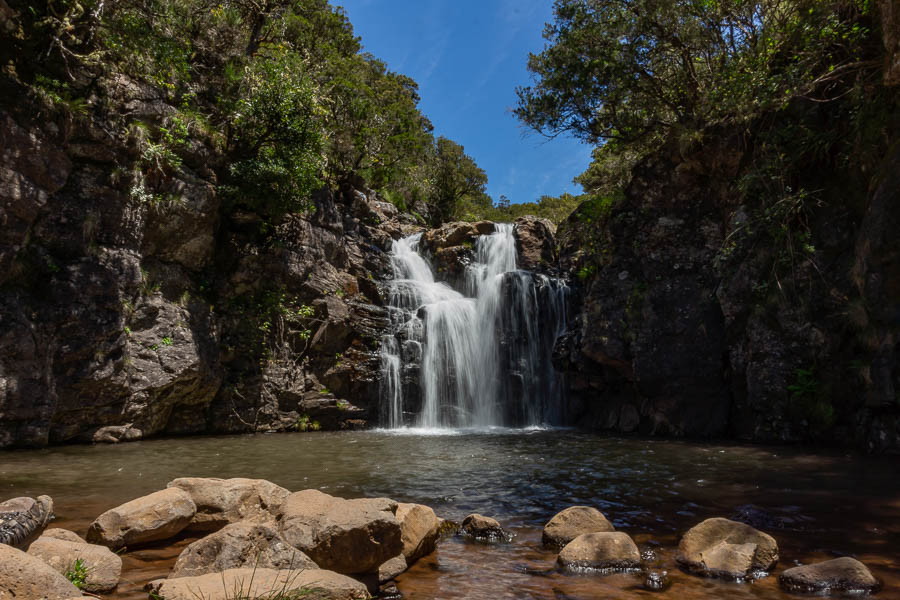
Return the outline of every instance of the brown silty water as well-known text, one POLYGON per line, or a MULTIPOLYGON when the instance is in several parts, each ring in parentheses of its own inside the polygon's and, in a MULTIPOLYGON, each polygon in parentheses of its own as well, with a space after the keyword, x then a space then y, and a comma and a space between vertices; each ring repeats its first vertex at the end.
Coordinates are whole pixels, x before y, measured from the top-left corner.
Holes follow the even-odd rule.
MULTIPOLYGON (((190 438, 146 441, 116 446, 73 446, 3 453, 0 463, 0 497, 48 494, 55 499, 58 526, 84 534, 90 522, 104 510, 164 487, 169 480, 181 476, 264 478, 292 490, 314 488, 342 497, 382 496, 432 506, 440 516, 459 521, 472 511, 492 516, 517 535, 510 544, 481 545, 450 537, 396 580, 405 599, 520 598, 558 599, 629 598, 699 599, 703 598, 780 599, 795 597, 778 588, 777 574, 794 565, 848 555, 865 562, 884 584, 876 599, 900 599, 900 484, 896 457, 860 457, 853 454, 774 447, 692 443, 634 438, 613 438, 561 430, 541 431, 496 430, 489 433, 348 432, 190 438), (564 574, 554 569, 555 553, 541 547, 541 526, 557 512, 573 504, 598 507, 618 529, 632 535, 644 554, 646 566, 667 571, 672 585, 663 592, 644 591, 638 574, 564 574), (749 583, 734 583, 691 576, 679 570, 673 558, 680 535, 694 524, 713 516, 740 518, 776 537, 782 558, 772 575, 749 583)), ((121 584, 110 600, 145 599, 144 583, 165 576, 191 537, 165 544, 126 551, 121 584)))

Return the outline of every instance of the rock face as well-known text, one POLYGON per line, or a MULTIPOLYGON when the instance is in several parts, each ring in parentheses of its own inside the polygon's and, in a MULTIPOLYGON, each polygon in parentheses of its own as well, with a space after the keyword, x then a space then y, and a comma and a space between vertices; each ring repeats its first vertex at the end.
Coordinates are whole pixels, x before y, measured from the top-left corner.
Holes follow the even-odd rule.
POLYGON ((581 534, 569 543, 561 550, 556 563, 562 568, 570 570, 588 569, 595 570, 618 570, 631 569, 640 567, 640 552, 630 536, 622 532, 600 532, 581 534))
POLYGON ((103 513, 90 525, 87 536, 88 542, 97 543, 115 549, 128 545, 139 544, 171 538, 186 528, 191 522, 196 512, 196 506, 187 492, 177 488, 168 488, 131 501, 103 513))
POLYGON ((880 582, 875 578, 864 564, 850 557, 842 557, 819 563, 794 567, 783 572, 779 578, 781 586, 791 592, 822 595, 836 593, 866 593, 876 591, 880 586, 880 582))
POLYGON ((242 568, 199 576, 156 580, 147 585, 148 590, 167 600, 195 600, 200 597, 206 600, 231 600, 237 597, 254 597, 281 592, 288 593, 306 591, 301 597, 313 600, 366 600, 369 595, 364 585, 348 577, 330 571, 314 569, 300 571, 242 568))
POLYGON ((178 108, 169 104, 165 92, 111 71, 92 81, 85 118, 73 120, 63 112, 41 103, 27 87, 9 77, 0 106, 0 309, 0 448, 75 442, 121 442, 162 434, 351 428, 362 426, 377 415, 379 361, 375 351, 388 319, 376 281, 390 270, 385 253, 393 239, 417 229, 416 221, 365 189, 323 189, 308 199, 312 210, 268 223, 258 214, 223 209, 214 169, 227 162, 211 141, 195 135, 193 146, 179 149, 181 165, 169 172, 159 198, 148 198, 139 177, 146 141, 128 126, 138 120, 150 133, 167 126, 178 108), (315 315, 289 323, 276 317, 299 306, 313 306, 315 315))
POLYGON ((279 515, 282 536, 289 544, 305 553, 321 568, 348 574, 361 574, 375 572, 379 566, 402 552, 403 548, 400 525, 395 515, 398 506, 396 502, 386 499, 363 499, 347 500, 330 496, 317 490, 306 490, 289 495, 280 508, 279 515))
POLYGON ((527 216, 516 219, 514 233, 517 246, 517 261, 519 268, 537 272, 545 271, 556 267, 558 259, 555 239, 556 227, 550 220, 527 216))
POLYGON ((318 567, 309 557, 286 542, 281 536, 275 523, 258 523, 240 522, 229 525, 218 531, 200 539, 187 546, 178 558, 169 576, 171 578, 196 576, 244 567, 289 570, 317 569, 318 567))
POLYGON ((411 565, 420 558, 433 552, 440 534, 442 519, 438 518, 430 507, 418 504, 399 503, 395 516, 400 524, 403 547, 402 552, 406 562, 411 565))
POLYGON ((39 496, 38 498, 22 497, 11 499, 0 503, 0 543, 19 548, 27 548, 28 544, 39 536, 53 515, 53 502, 49 496, 39 496))
POLYGON ((687 569, 697 574, 733 578, 745 578, 754 571, 769 571, 775 566, 779 557, 777 543, 772 537, 745 524, 722 518, 710 518, 692 528, 683 536, 679 544, 676 560, 687 569))
POLYGON ((82 541, 74 541, 49 537, 45 535, 31 544, 28 550, 28 554, 40 559, 49 565, 59 573, 63 575, 71 569, 77 560, 81 560, 86 572, 86 576, 82 589, 88 592, 97 593, 108 592, 114 589, 118 584, 122 569, 122 559, 117 555, 104 546, 89 544, 82 541))
POLYGON ((178 478, 169 483, 166 487, 181 489, 188 494, 196 507, 196 511, 187 530, 203 532, 215 531, 229 524, 250 520, 263 521, 272 519, 286 497, 290 495, 289 491, 266 480, 237 478, 230 479, 206 478, 178 478))
POLYGON ((43 561, 10 546, 0 543, 0 596, 3 600, 12 599, 47 600, 67 600, 81 595, 78 589, 62 575, 43 561))
POLYGON ((463 520, 460 531, 465 536, 481 542, 495 543, 500 542, 508 542, 512 540, 512 535, 503 529, 497 520, 475 513, 469 515, 463 520))
POLYGON ((565 509, 553 517, 544 527, 542 534, 542 541, 545 546, 554 547, 563 547, 581 534, 599 532, 611 532, 615 530, 613 526, 600 511, 592 507, 580 506, 574 506, 565 509))

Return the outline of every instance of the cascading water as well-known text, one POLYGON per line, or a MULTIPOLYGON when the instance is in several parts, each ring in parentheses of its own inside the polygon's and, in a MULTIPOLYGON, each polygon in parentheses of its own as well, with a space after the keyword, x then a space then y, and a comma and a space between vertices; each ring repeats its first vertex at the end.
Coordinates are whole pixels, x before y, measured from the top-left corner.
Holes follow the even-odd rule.
POLYGON ((516 269, 516 247, 513 224, 497 224, 495 233, 477 237, 474 262, 466 268, 463 293, 436 279, 429 264, 420 251, 421 233, 394 242, 391 254, 393 276, 388 293, 392 332, 383 338, 381 348, 381 389, 384 423, 391 428, 412 425, 425 428, 515 426, 540 425, 557 422, 564 389, 550 362, 553 344, 565 327, 565 297, 568 291, 563 281, 516 269))

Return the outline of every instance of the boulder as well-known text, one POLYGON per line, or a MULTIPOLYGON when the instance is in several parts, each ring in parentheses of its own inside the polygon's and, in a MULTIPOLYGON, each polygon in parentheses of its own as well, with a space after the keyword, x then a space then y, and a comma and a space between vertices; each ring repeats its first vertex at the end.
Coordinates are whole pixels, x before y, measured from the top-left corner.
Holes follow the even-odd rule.
POLYGON ((398 506, 396 502, 384 498, 347 500, 330 496, 314 489, 293 493, 286 498, 279 511, 282 537, 290 544, 305 553, 322 568, 348 574, 374 573, 380 565, 399 554, 403 549, 400 525, 395 515, 398 506))
POLYGON ((94 593, 112 591, 118 584, 122 569, 122 559, 106 547, 87 543, 49 537, 45 535, 32 543, 28 550, 28 554, 40 559, 64 576, 70 570, 79 559, 87 572, 82 589, 94 593))
POLYGON ((196 513, 186 530, 193 531, 215 531, 229 524, 249 520, 261 521, 273 519, 275 513, 290 491, 266 480, 237 478, 230 479, 208 478, 178 478, 169 483, 166 487, 181 489, 188 493, 196 507, 196 513))
POLYGON ((305 554, 289 545, 280 535, 274 522, 266 523, 241 522, 229 525, 218 531, 192 543, 184 549, 178 558, 169 577, 173 578, 198 576, 242 567, 287 570, 318 569, 317 565, 305 554))
POLYGON ((516 219, 514 233, 517 249, 517 261, 519 268, 535 271, 548 267, 554 266, 557 261, 556 242, 555 235, 556 227, 551 221, 531 216, 525 216, 516 219))
POLYGON ((768 571, 774 567, 779 558, 777 542, 770 536, 745 524, 722 518, 712 518, 704 521, 689 530, 681 539, 676 557, 677 562, 693 573, 708 576, 721 576, 733 578, 742 578, 747 576, 753 571, 768 571))
POLYGON ((27 548, 28 544, 39 537, 53 515, 53 502, 50 497, 44 495, 37 498, 23 497, 14 498, 0 503, 0 543, 19 548, 27 548))
POLYGON ((476 540, 477 541, 493 543, 500 542, 510 542, 513 536, 509 532, 505 531, 495 519, 475 513, 469 515, 463 520, 461 528, 461 533, 465 536, 476 540))
POLYGON ((69 530, 58 528, 50 528, 45 530, 41 536, 43 538, 49 538, 81 543, 87 543, 86 540, 75 533, 69 530))
POLYGON ((424 505, 407 503, 399 503, 396 513, 396 517, 400 524, 403 547, 402 553, 407 563, 411 564, 420 558, 434 551, 438 539, 440 535, 441 526, 443 521, 435 515, 433 509, 424 505))
POLYGON ((379 566, 378 571, 378 583, 382 584, 394 579, 407 570, 408 566, 407 560, 402 553, 379 566))
POLYGON ((139 544, 171 538, 186 528, 196 513, 196 507, 189 494, 178 488, 168 488, 131 501, 103 513, 89 526, 87 540, 92 543, 99 543, 115 550, 127 545, 139 544))
POLYGON ((582 534, 575 538, 562 549, 557 559, 558 566, 568 570, 588 569, 609 571, 639 568, 641 559, 639 550, 633 540, 623 532, 596 532, 582 534))
POLYGON ((454 222, 446 224, 439 228, 430 230, 425 232, 422 240, 425 247, 432 251, 453 246, 457 246, 469 242, 473 242, 478 236, 492 234, 496 229, 496 225, 488 220, 474 223, 466 222, 454 222))
POLYGON ((370 598, 365 585, 350 578, 331 571, 315 569, 299 570, 278 570, 262 568, 239 568, 193 577, 153 580, 147 586, 147 590, 166 600, 234 600, 238 598, 253 598, 281 592, 288 593, 306 591, 301 597, 305 600, 361 600, 370 598))
POLYGON ((613 526, 600 511, 592 507, 582 506, 572 506, 556 514, 544 527, 542 535, 542 541, 545 546, 554 547, 563 547, 580 535, 585 533, 608 532, 616 531, 613 526))
POLYGON ((109 443, 113 444, 125 441, 133 441, 140 440, 143 436, 143 432, 129 424, 125 425, 114 425, 102 427, 93 433, 91 439, 92 443, 109 443))
POLYGON ((0 544, 0 600, 24 599, 33 600, 64 600, 81 595, 79 590, 63 576, 43 561, 20 550, 4 544, 0 544))
POLYGON ((799 566, 785 570, 779 578, 780 585, 789 592, 823 595, 837 593, 866 593, 875 591, 880 587, 880 583, 863 563, 850 557, 843 557, 814 564, 799 566))

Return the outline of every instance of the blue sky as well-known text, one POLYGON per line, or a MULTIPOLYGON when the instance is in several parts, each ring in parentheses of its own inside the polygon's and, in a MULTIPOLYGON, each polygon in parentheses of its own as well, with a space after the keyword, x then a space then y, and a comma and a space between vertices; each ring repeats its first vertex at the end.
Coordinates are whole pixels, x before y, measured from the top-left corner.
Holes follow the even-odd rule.
POLYGON ((466 151, 489 174, 488 193, 497 201, 502 193, 515 203, 537 200, 542 195, 558 195, 564 192, 581 193, 581 187, 571 182, 572 178, 585 170, 590 161, 590 147, 569 137, 549 140, 524 127, 509 111, 516 104, 515 87, 531 82, 526 67, 528 53, 540 51, 545 43, 541 36, 545 22, 552 20, 552 1, 542 0, 332 0, 333 4, 343 6, 366 51, 385 61, 391 70, 410 76, 418 82, 421 96, 420 109, 434 123, 436 135, 444 135, 463 145, 466 151))

